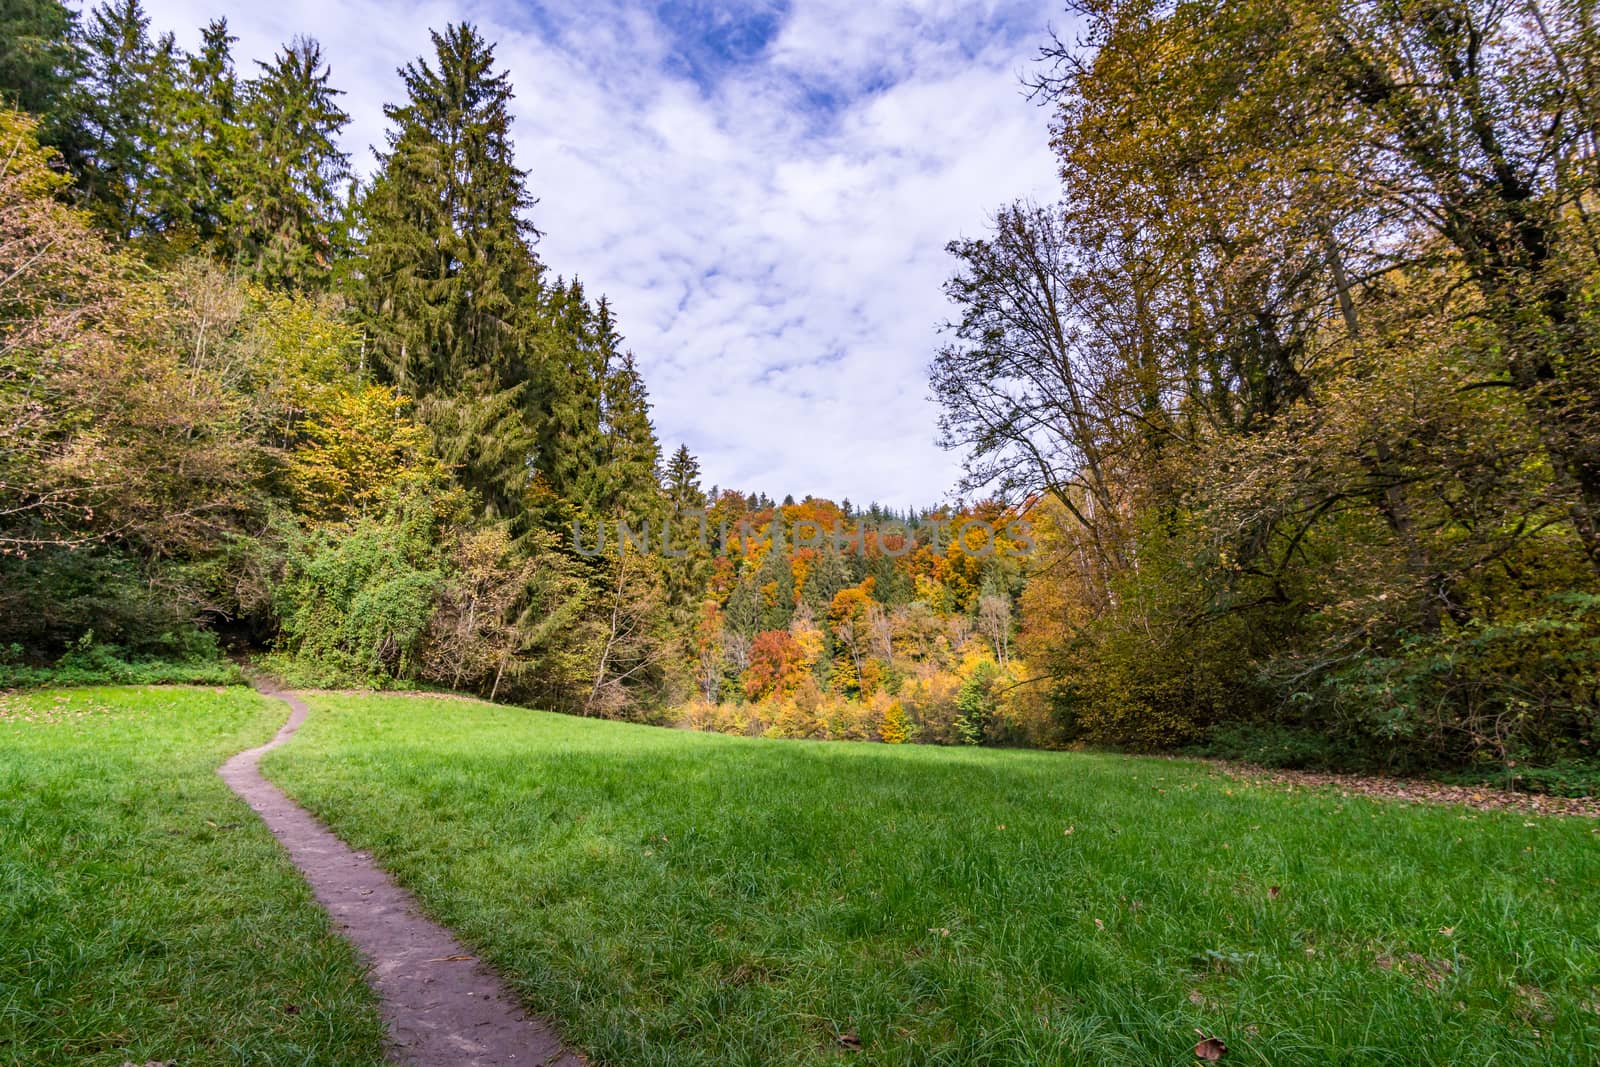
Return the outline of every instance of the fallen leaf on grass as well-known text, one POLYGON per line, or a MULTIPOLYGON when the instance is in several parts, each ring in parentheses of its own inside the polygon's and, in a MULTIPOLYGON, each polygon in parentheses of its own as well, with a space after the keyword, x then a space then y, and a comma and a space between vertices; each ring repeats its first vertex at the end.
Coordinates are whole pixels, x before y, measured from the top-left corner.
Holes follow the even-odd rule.
POLYGON ((1549 1008, 1549 997, 1541 988, 1530 985, 1517 985, 1516 990, 1518 999, 1514 1006, 1514 1011, 1521 1020, 1528 1024, 1539 1023, 1549 1023, 1555 1018, 1549 1008))
MULTIPOLYGON (((1360 795, 1409 803, 1450 803, 1466 805, 1479 811, 1506 811, 1537 815, 1571 815, 1591 818, 1600 817, 1600 797, 1567 798, 1536 794, 1486 790, 1422 780, 1408 780, 1369 776, 1299 771, 1274 770, 1245 764, 1219 761, 1218 770, 1237 781, 1256 782, 1288 790, 1307 788, 1338 788, 1343 796, 1360 795)), ((1345 807, 1341 804, 1333 812, 1342 812, 1345 807)), ((1466 819, 1476 819, 1477 815, 1462 815, 1466 819)))
POLYGON ((1270 886, 1268 891, 1270 899, 1277 899, 1281 893, 1281 887, 1274 885, 1275 886, 1270 886))
POLYGON ((1420 953, 1404 953, 1399 959, 1386 954, 1377 956, 1373 962, 1376 967, 1385 971, 1397 971, 1421 982, 1430 990, 1438 991, 1453 971, 1453 966, 1449 960, 1428 958, 1420 953))
POLYGON ((836 1041, 840 1047, 850 1050, 858 1050, 863 1046, 857 1033, 852 1031, 837 1034, 836 1041))
POLYGON ((1446 978, 1452 973, 1453 967, 1450 961, 1441 959, 1431 959, 1416 953, 1409 953, 1406 958, 1414 977, 1420 980, 1428 989, 1436 991, 1442 987, 1446 978))
POLYGON ((1194 1046, 1194 1053, 1198 1059, 1208 1062, 1218 1062, 1228 1050, 1226 1044, 1218 1037, 1205 1035, 1203 1031, 1196 1031, 1202 1039, 1194 1046))

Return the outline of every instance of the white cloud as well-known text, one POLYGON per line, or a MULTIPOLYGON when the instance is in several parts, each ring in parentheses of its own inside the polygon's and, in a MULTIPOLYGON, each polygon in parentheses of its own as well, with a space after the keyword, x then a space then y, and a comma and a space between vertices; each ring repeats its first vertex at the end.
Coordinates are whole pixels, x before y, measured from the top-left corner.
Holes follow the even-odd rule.
MULTIPOLYGON (((297 33, 321 40, 353 120, 345 141, 362 168, 371 167, 365 146, 383 144, 382 103, 399 94, 395 68, 429 49, 427 27, 470 18, 492 40, 516 87, 518 160, 531 174, 545 262, 611 297, 651 388, 658 431, 667 450, 684 441, 701 457, 708 483, 908 505, 935 501, 955 483, 958 460, 935 447, 937 409, 927 401, 926 369, 948 311, 940 287, 952 267, 942 248, 951 237, 980 232, 994 208, 1019 196, 1049 196, 1055 180, 1043 113, 1022 99, 1018 80, 1056 7, 1043 2, 796 0, 768 41, 733 60, 694 46, 692 22, 667 23, 644 7, 548 6, 528 10, 493 4, 420 4, 403 11, 373 1, 244 3, 237 0, 149 0, 155 29, 175 29, 186 45, 207 19, 224 14, 238 37, 241 68, 297 33)), ((704 16, 707 34, 726 31, 738 10, 704 16)))

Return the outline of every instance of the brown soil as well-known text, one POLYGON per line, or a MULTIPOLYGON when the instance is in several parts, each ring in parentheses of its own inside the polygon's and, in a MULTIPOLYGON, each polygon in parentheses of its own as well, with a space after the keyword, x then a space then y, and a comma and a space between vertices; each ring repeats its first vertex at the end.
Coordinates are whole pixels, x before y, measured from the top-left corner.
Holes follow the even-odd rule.
POLYGON ((287 851, 342 934, 354 944, 369 966, 369 977, 389 1029, 391 1062, 429 1067, 583 1067, 585 1060, 565 1047, 550 1022, 525 1014, 498 976, 476 958, 449 931, 424 916, 414 900, 365 853, 356 852, 259 774, 259 757, 291 738, 307 715, 307 706, 293 695, 258 682, 263 693, 284 700, 292 710, 289 719, 269 743, 232 757, 218 773, 260 816, 287 851))

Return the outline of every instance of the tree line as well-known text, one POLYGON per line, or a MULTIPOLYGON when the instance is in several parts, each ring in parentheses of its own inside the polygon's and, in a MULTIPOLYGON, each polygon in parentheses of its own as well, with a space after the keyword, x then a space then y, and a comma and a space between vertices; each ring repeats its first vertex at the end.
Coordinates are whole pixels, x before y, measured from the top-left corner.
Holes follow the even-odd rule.
POLYGON ((1225 5, 1157 0, 1074 0, 1078 38, 1049 42, 1031 87, 1048 109, 1062 185, 1054 202, 1006 205, 984 236, 953 242, 952 323, 930 372, 946 445, 965 455, 964 504, 902 512, 704 486, 689 448, 664 456, 650 422, 648 393, 609 302, 548 267, 537 253, 536 198, 511 142, 511 78, 473 26, 448 25, 401 71, 375 173, 360 181, 337 144, 347 121, 320 45, 304 38, 240 71, 224 21, 205 27, 192 54, 152 28, 136 0, 115 0, 80 17, 55 0, 28 0, 3 14, 0 139, 0 644, 9 677, 46 665, 203 661, 234 641, 302 684, 435 684, 539 706, 765 735, 1208 750, 1299 764, 1511 769, 1592 762, 1600 700, 1600 188, 1600 45, 1589 0, 1251 0, 1225 5), (593 551, 576 534, 620 521, 669 536, 682 552, 593 551), (965 519, 1032 531, 982 552, 965 519), (698 536, 706 520, 746 531, 727 548, 698 536), (815 543, 782 536, 804 526, 829 534, 815 543))
POLYGON ((580 706, 601 647, 644 695, 663 684, 650 630, 616 640, 607 604, 636 592, 613 557, 587 561, 567 551, 557 531, 574 514, 610 515, 659 507, 658 454, 644 385, 607 301, 549 270, 537 254, 527 176, 513 156, 510 83, 488 42, 468 24, 433 32, 431 52, 404 66, 375 176, 358 182, 338 142, 347 120, 320 45, 298 38, 248 72, 237 68, 226 22, 210 22, 193 53, 154 33, 138 0, 116 0, 79 17, 53 0, 9 6, 0 74, 4 206, 0 208, 0 428, 0 641, 11 664, 212 657, 221 638, 275 649, 277 667, 301 679, 413 679, 567 707, 580 706))
POLYGON ((0 675, 19 680, 61 671, 183 677, 233 644, 300 685, 433 684, 568 711, 779 735, 966 742, 1038 740, 1040 722, 1012 715, 1004 696, 1020 558, 942 531, 951 518, 1002 519, 999 509, 902 510, 702 487, 698 462, 686 446, 663 458, 650 421, 648 394, 609 302, 550 270, 537 253, 533 194, 510 137, 513 88, 490 43, 468 24, 433 32, 431 51, 402 67, 375 173, 360 181, 338 143, 348 119, 320 44, 303 38, 241 71, 225 21, 204 26, 194 53, 152 29, 138 0, 113 0, 79 17, 54 0, 9 7, 0 70, 5 160, 0 218, 0 421, 0 675), (670 554, 590 544, 579 534, 623 523, 687 548, 670 554), (698 536, 706 519, 741 530, 731 547, 698 536), (809 544, 783 535, 806 525, 829 536, 809 544))

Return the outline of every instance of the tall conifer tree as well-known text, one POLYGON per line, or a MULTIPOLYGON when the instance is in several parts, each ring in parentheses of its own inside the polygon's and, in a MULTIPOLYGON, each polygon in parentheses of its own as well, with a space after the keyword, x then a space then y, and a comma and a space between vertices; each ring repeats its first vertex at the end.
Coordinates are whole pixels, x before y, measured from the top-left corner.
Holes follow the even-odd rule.
POLYGON ((155 103, 169 87, 172 78, 171 39, 151 43, 148 18, 139 0, 115 0, 92 10, 83 34, 85 77, 80 86, 84 124, 83 158, 79 160, 80 178, 89 204, 106 229, 124 239, 146 232, 152 227, 148 199, 154 171, 155 103))
POLYGON ((417 398, 443 455, 457 464, 462 481, 480 494, 490 514, 514 515, 529 471, 534 443, 528 423, 525 304, 536 283, 536 263, 529 244, 537 233, 522 213, 534 203, 514 159, 510 133, 512 89, 506 74, 495 70, 493 48, 468 24, 433 33, 434 61, 421 58, 400 70, 408 100, 384 109, 393 125, 380 172, 365 201, 366 242, 361 297, 379 363, 396 384, 417 398))
POLYGON ((700 488, 700 464, 685 444, 681 444, 668 462, 665 474, 665 487, 672 507, 679 510, 701 508, 707 503, 705 495, 700 488))
POLYGON ((240 176, 230 251, 231 257, 260 281, 275 288, 298 291, 321 289, 330 282, 332 265, 338 256, 346 187, 350 178, 349 157, 337 147, 337 137, 350 118, 336 103, 341 92, 330 85, 330 72, 316 40, 296 37, 268 63, 258 62, 259 74, 247 87, 244 113, 250 139, 249 165, 240 176))
POLYGON ((38 116, 43 126, 41 132, 46 144, 59 145, 76 120, 72 101, 74 80, 80 72, 81 58, 77 46, 76 13, 58 0, 3 0, 0 4, 0 103, 38 116))
POLYGON ((649 403, 644 382, 631 353, 624 353, 606 373, 602 391, 603 407, 601 429, 602 453, 593 505, 600 513, 619 513, 647 518, 659 508, 659 447, 648 415, 649 403))
POLYGON ((153 82, 147 139, 150 166, 142 196, 149 228, 183 239, 180 245, 215 250, 231 213, 238 174, 246 165, 246 140, 239 113, 239 87, 230 49, 235 40, 221 18, 203 28, 201 48, 196 54, 181 56, 169 47, 157 50, 171 56, 168 75, 153 82))
POLYGON ((581 282, 558 279, 554 285, 542 287, 537 302, 535 352, 544 387, 537 399, 539 436, 536 464, 540 473, 557 492, 588 505, 596 473, 602 462, 601 424, 610 314, 602 300, 603 319, 588 303, 581 282))

